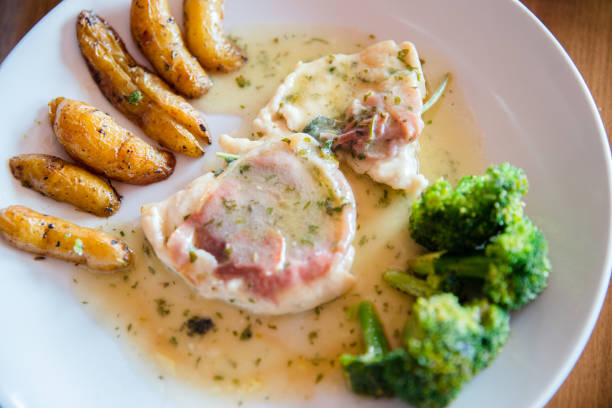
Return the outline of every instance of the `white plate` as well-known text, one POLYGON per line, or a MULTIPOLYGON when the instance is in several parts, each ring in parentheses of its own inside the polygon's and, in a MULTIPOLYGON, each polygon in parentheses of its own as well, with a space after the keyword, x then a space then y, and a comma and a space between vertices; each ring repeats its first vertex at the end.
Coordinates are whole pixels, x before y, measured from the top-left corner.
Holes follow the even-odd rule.
MULTIPOLYGON (((508 161, 527 170, 531 184, 527 210, 549 237, 553 267, 549 287, 537 301, 513 316, 511 337, 499 359, 464 389, 453 406, 531 407, 544 405, 566 377, 586 343, 600 310, 609 279, 611 218, 610 157, 605 132, 594 103, 578 71, 550 33, 517 1, 466 0, 462 1, 344 1, 229 0, 226 12, 228 26, 249 23, 285 23, 343 25, 375 33, 379 38, 406 39, 445 55, 466 95, 477 122, 485 137, 485 148, 492 162, 508 161)), ((125 359, 125 354, 112 334, 98 326, 71 295, 65 265, 54 261, 39 262, 3 244, 0 248, 0 405, 4 407, 215 406, 199 392, 170 381, 160 383, 125 359)), ((87 71, 75 41, 75 17, 82 8, 92 8, 115 26, 133 54, 140 55, 131 41, 128 28, 129 0, 65 0, 41 21, 12 52, 0 68, 0 120, 3 137, 0 164, 16 153, 37 152, 61 154, 45 118, 47 101, 60 95, 84 100, 113 114, 125 127, 136 129, 105 100, 87 71)), ((99 224, 99 220, 74 212, 69 206, 55 203, 21 187, 6 170, 0 174, 1 206, 18 203, 87 225, 99 224)), ((137 190, 139 200, 127 200, 114 221, 135 218, 141 203, 161 198, 193 177, 201 168, 197 161, 181 160, 171 180, 137 190)), ((213 132, 230 130, 231 122, 209 117, 213 132)), ((339 401, 320 394, 310 405, 338 406, 339 401)), ((173 10, 180 15, 180 1, 172 1, 173 10)), ((121 188, 128 197, 136 188, 121 188)), ((382 402, 358 400, 363 406, 382 402)), ((346 403, 354 399, 348 394, 340 399, 346 403)))

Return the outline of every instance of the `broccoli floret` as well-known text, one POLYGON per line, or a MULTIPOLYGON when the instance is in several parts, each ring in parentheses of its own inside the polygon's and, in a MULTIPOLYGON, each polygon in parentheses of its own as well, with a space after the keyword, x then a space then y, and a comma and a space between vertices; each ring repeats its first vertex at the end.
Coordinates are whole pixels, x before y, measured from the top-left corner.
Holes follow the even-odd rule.
POLYGON ((483 292, 495 303, 511 309, 518 309, 538 296, 546 287, 551 267, 548 255, 548 243, 543 234, 529 219, 526 218, 520 222, 510 225, 505 232, 491 239, 491 243, 485 248, 485 255, 487 259, 492 260, 488 271, 481 272, 478 277, 484 277, 485 281, 483 292))
POLYGON ((480 248, 493 236, 499 233, 508 225, 520 218, 523 213, 522 195, 526 193, 528 188, 528 181, 523 171, 506 163, 488 168, 485 175, 478 175, 462 178, 454 190, 449 182, 442 179, 437 181, 425 190, 422 195, 413 205, 409 225, 410 232, 415 241, 432 251, 445 250, 449 252, 460 252, 480 248))
POLYGON ((510 326, 509 325, 509 313, 497 305, 490 304, 486 299, 478 299, 468 303, 474 312, 478 309, 480 323, 483 328, 481 343, 481 347, 478 349, 475 361, 475 366, 477 370, 485 369, 497 355, 509 337, 510 326))
POLYGON ((390 366, 385 377, 400 398, 419 408, 435 408, 444 407, 453 400, 463 385, 482 369, 487 366, 498 353, 508 337, 509 329, 509 314, 495 305, 490 305, 483 299, 462 307, 455 296, 451 294, 444 294, 425 298, 418 298, 413 307, 412 313, 405 326, 403 340, 407 356, 405 367, 390 366))
POLYGON ((474 251, 465 255, 455 255, 442 252, 427 254, 412 260, 410 267, 415 274, 425 277, 425 279, 395 271, 385 273, 385 280, 392 286, 404 292, 418 296, 428 296, 448 290, 458 294, 461 286, 471 280, 479 280, 482 284, 482 291, 492 302, 511 310, 518 309, 538 296, 546 286, 550 270, 547 242, 543 234, 526 216, 511 224, 500 234, 491 238, 484 250, 474 251))
POLYGON ((385 371, 392 367, 403 367, 405 356, 404 350, 400 349, 390 352, 388 343, 381 324, 371 303, 364 301, 358 305, 358 315, 367 351, 361 355, 344 354, 340 356, 340 363, 348 378, 351 389, 354 393, 376 397, 389 397, 394 395, 393 390, 384 378, 385 371))
POLYGON ((371 303, 362 301, 359 306, 359 317, 367 350, 365 354, 357 356, 344 354, 340 358, 341 364, 349 379, 351 389, 356 393, 379 397, 398 396, 407 402, 419 408, 437 408, 446 406, 456 395, 462 386, 489 363, 498 354, 508 337, 509 329, 509 314, 497 306, 488 304, 486 300, 479 300, 462 307, 453 294, 443 294, 417 300, 404 329, 403 339, 404 347, 390 351, 380 322, 371 303))

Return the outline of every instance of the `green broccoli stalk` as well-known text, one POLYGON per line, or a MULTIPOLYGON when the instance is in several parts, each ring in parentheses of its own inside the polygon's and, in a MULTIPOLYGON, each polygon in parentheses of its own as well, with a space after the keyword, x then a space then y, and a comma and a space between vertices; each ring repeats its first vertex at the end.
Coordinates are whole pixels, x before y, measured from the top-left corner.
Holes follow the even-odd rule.
POLYGON ((470 280, 476 280, 482 282, 482 293, 495 303, 511 310, 516 310, 537 297, 546 286, 550 270, 547 241, 542 233, 526 216, 511 224, 500 234, 491 238, 484 250, 475 251, 465 255, 455 255, 442 252, 427 254, 412 260, 409 266, 416 276, 396 271, 387 271, 383 277, 392 287, 415 296, 429 296, 449 290, 458 295, 463 284, 470 280))
POLYGON ((351 389, 354 393, 376 397, 389 397, 394 395, 393 390, 384 379, 384 372, 391 366, 402 367, 405 359, 405 354, 401 348, 389 353, 389 346, 382 326, 373 306, 370 302, 364 301, 359 303, 357 311, 367 351, 361 355, 344 354, 340 356, 340 363, 348 378, 351 389))
POLYGON ((485 175, 478 175, 462 178, 454 190, 449 182, 440 179, 427 188, 413 206, 409 224, 409 230, 414 240, 431 251, 445 250, 449 252, 461 252, 480 248, 488 242, 489 238, 499 233, 508 225, 522 217, 523 211, 522 195, 526 193, 528 186, 527 179, 523 171, 506 163, 488 168, 485 175))
POLYGON ((403 340, 407 356, 406 364, 400 369, 396 366, 389 366, 385 377, 400 398, 418 408, 439 408, 448 405, 456 396, 463 385, 482 369, 486 367, 500 351, 509 334, 509 314, 495 305, 490 305, 484 300, 479 300, 462 307, 455 296, 451 294, 443 294, 425 298, 418 298, 404 329, 403 340))
POLYGON ((377 397, 397 396, 418 408, 438 408, 446 406, 457 394, 462 386, 494 359, 507 339, 509 332, 509 314, 502 309, 483 300, 478 300, 462 307, 453 294, 443 294, 417 300, 404 328, 403 341, 405 347, 390 351, 380 322, 371 303, 361 302, 358 310, 367 352, 358 356, 345 354, 340 357, 341 364, 348 377, 353 392, 377 397))
POLYGON ((458 295, 462 293, 462 281, 453 274, 437 274, 434 267, 445 252, 441 251, 423 255, 409 261, 409 268, 420 276, 417 276, 396 270, 390 270, 385 272, 383 276, 384 280, 391 286, 405 293, 419 297, 427 297, 445 292, 450 292, 458 295))

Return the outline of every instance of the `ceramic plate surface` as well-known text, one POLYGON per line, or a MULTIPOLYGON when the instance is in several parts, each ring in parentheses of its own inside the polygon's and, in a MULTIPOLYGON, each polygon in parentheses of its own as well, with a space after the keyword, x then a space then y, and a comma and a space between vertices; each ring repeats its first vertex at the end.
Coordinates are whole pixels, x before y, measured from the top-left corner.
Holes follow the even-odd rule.
MULTIPOLYGON (((594 326, 608 285, 611 210, 610 155, 605 132, 594 103, 578 71, 550 33, 519 2, 507 0, 421 1, 391 0, 321 0, 299 1, 275 0, 227 0, 226 11, 227 26, 264 23, 340 25, 374 33, 381 39, 408 40, 445 56, 483 134, 486 153, 491 162, 509 161, 528 172, 531 188, 527 200, 529 214, 549 238, 553 268, 549 287, 538 300, 513 316, 511 337, 500 356, 462 391, 452 407, 535 407, 544 405, 566 377, 581 352, 594 326)), ((0 406, 5 407, 169 407, 224 406, 222 401, 173 381, 158 382, 153 374, 136 366, 110 332, 98 325, 73 297, 65 264, 55 261, 37 262, 29 255, 2 244, 0 250, 0 406)), ((128 33, 129 0, 65 0, 32 29, 0 66, 2 144, 0 164, 19 153, 42 152, 65 156, 56 143, 46 119, 47 101, 59 95, 84 100, 112 114, 123 126, 137 130, 104 99, 92 80, 79 53, 75 36, 75 17, 81 9, 92 8, 117 29, 132 53, 142 60, 128 33)), ((6 168, 0 175, 0 206, 20 204, 89 226, 101 224, 99 220, 20 187, 6 168)), ((202 164, 182 158, 170 180, 138 189, 138 199, 126 200, 114 221, 135 219, 141 204, 163 198, 199 174, 202 164)), ((348 394, 332 396, 320 394, 304 405, 333 407, 355 401, 361 406, 404 406, 398 401, 376 401, 357 399, 348 394)), ((209 124, 215 134, 235 128, 237 121, 226 117, 208 116, 209 124)), ((181 1, 170 2, 175 15, 181 15, 181 1)), ((136 187, 121 186, 124 195, 136 194, 136 187)))

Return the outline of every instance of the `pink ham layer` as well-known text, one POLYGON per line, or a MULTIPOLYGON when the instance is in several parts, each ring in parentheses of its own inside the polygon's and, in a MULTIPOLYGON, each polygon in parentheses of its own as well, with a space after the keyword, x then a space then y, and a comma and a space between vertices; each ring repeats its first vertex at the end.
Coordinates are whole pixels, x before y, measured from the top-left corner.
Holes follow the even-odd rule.
POLYGON ((408 109, 406 103, 396 104, 394 98, 380 93, 373 93, 365 98, 362 105, 361 99, 356 99, 349 110, 347 115, 350 121, 348 125, 334 142, 333 147, 337 149, 341 147, 357 155, 361 155, 363 158, 384 159, 395 156, 399 146, 413 142, 423 129, 423 122, 419 114, 408 109), (373 140, 370 130, 373 122, 373 140))
MULTIPOLYGON (((179 269, 190 262, 188 246, 192 244, 214 256, 218 264, 214 272, 216 278, 227 281, 241 277, 248 289, 255 295, 276 302, 277 295, 289 286, 301 282, 308 282, 324 276, 328 273, 335 259, 342 256, 348 243, 343 242, 332 249, 317 245, 299 252, 300 258, 284 260, 289 266, 281 265, 285 243, 283 238, 276 230, 269 229, 263 238, 256 238, 247 230, 249 223, 241 224, 247 228, 237 228, 235 223, 228 227, 213 228, 218 221, 218 215, 226 212, 224 200, 233 200, 240 203, 239 180, 228 177, 211 193, 198 212, 193 214, 173 232, 167 244, 171 256, 179 269), (253 260, 251 256, 256 251, 259 259, 253 260), (228 243, 233 251, 227 254, 228 243)), ((299 174, 283 169, 281 164, 269 161, 276 155, 267 156, 253 158, 249 161, 253 166, 280 174, 284 181, 299 189, 299 174)), ((182 274, 197 287, 197 277, 189 274, 182 274)), ((261 214, 252 216, 266 216, 261 214)))

